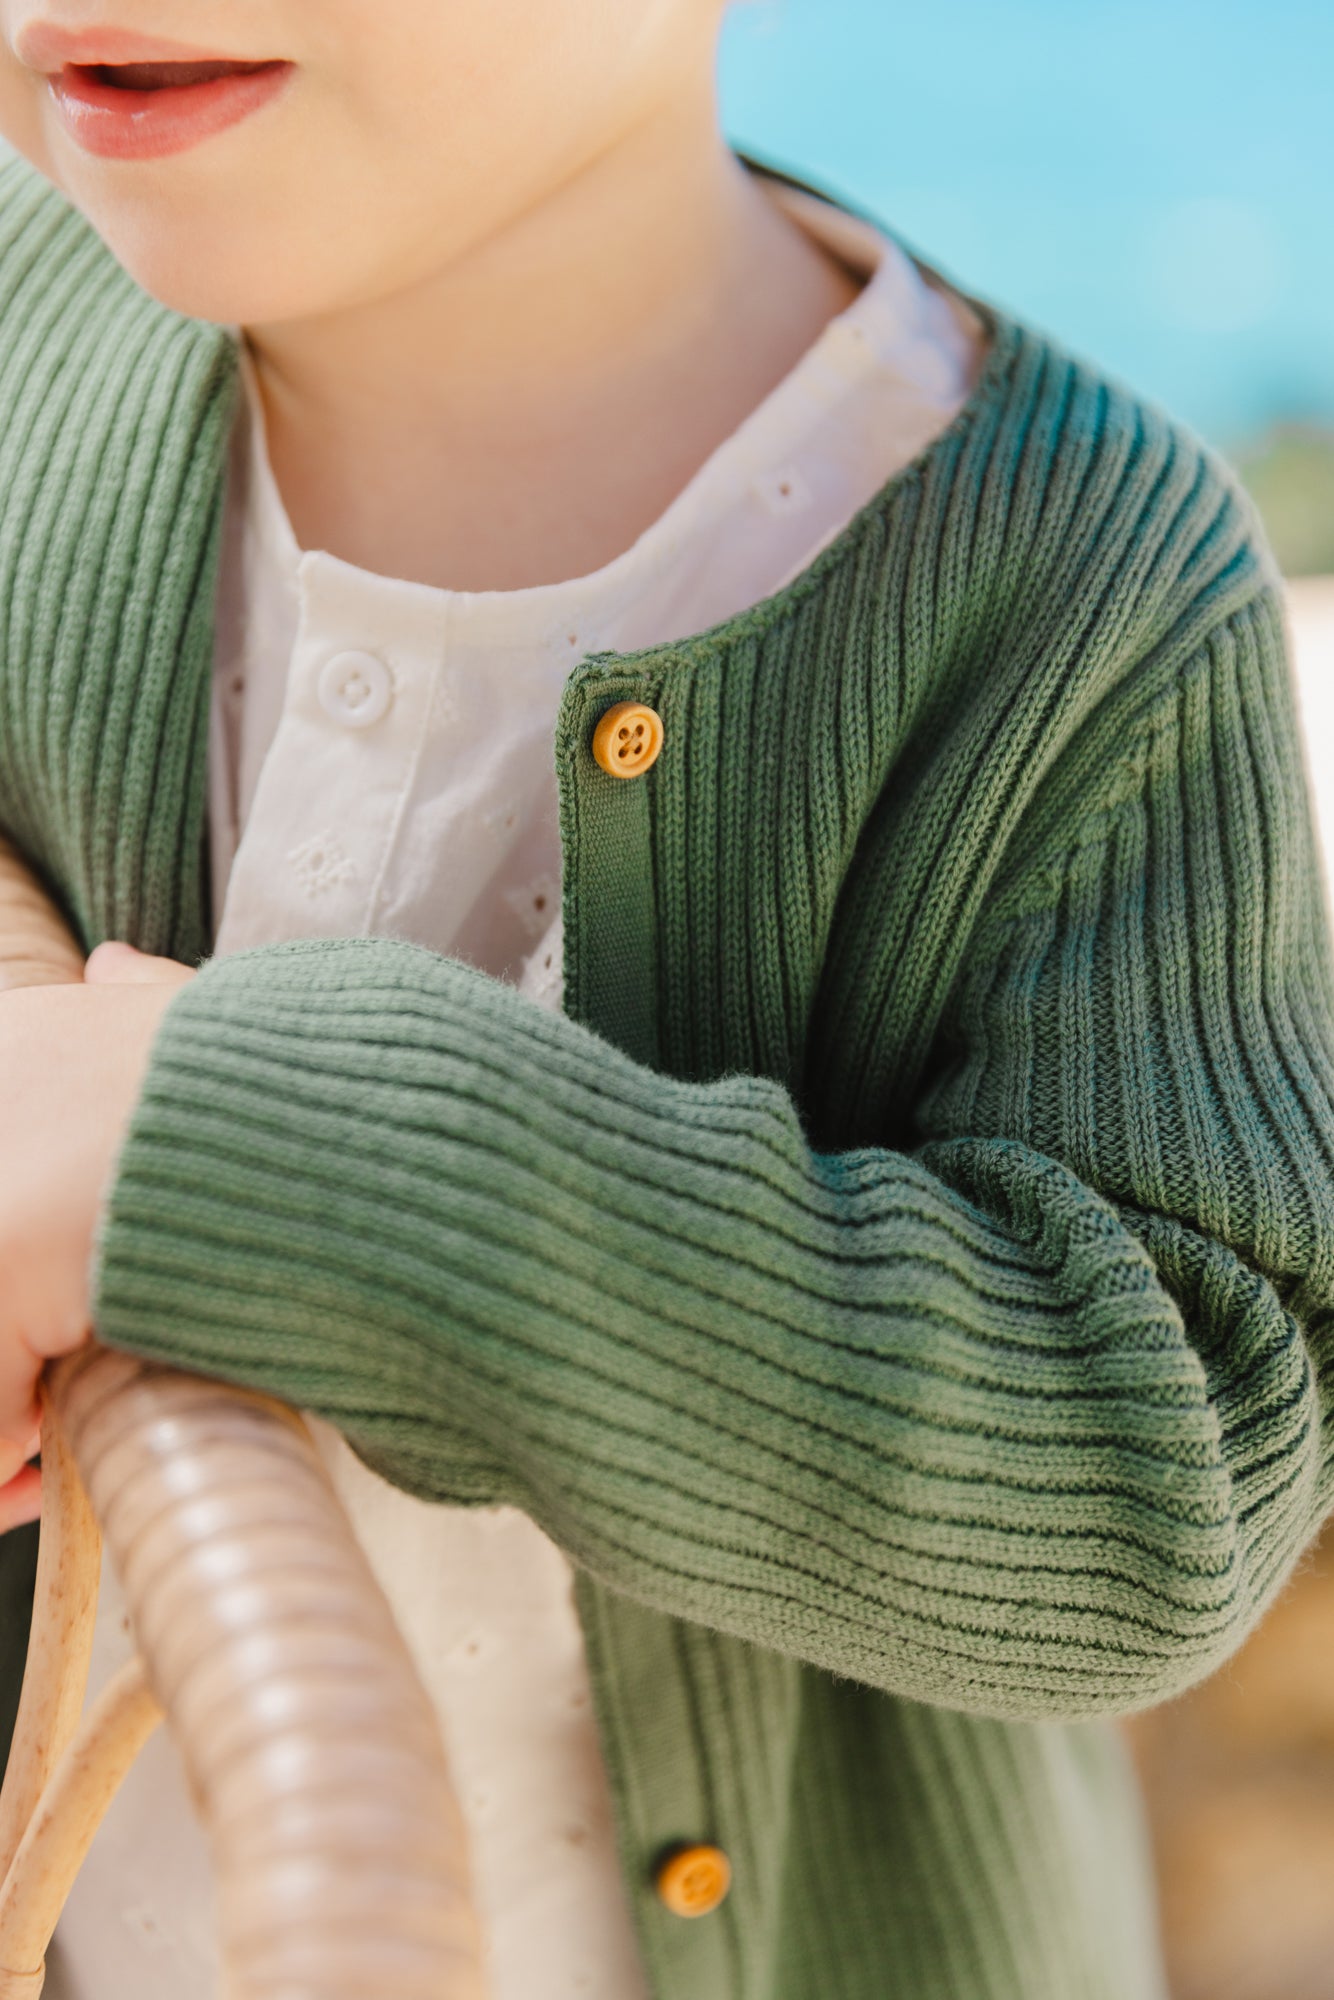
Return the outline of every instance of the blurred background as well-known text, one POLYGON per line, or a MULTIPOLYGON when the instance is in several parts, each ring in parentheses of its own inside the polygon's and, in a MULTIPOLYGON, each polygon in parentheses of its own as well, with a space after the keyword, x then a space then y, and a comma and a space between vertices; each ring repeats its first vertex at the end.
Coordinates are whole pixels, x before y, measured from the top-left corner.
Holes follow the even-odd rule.
MULTIPOLYGON (((868 207, 954 282, 1036 323, 1190 425, 1234 463, 1255 498, 1285 574, 1295 675, 1329 880, 1334 878, 1334 0, 1005 0, 954 0, 942 7, 888 0, 741 0, 728 26, 723 65, 724 120, 734 143, 868 207)), ((1204 1687, 1125 1726, 1148 1799, 1173 2000, 1334 2000, 1334 1532, 1314 1549, 1248 1646, 1204 1687)))

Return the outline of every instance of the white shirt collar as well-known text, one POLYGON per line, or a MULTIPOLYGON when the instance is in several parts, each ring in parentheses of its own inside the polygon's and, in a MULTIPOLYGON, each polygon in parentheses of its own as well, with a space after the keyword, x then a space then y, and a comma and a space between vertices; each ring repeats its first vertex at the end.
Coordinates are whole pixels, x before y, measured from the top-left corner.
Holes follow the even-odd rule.
MULTIPOLYGON (((248 412, 248 564, 264 566, 267 588, 302 593, 333 583, 344 602, 349 589, 395 593, 398 614, 415 600, 434 620, 447 610, 452 631, 464 633, 469 648, 535 654, 549 650, 552 632, 566 628, 578 635, 579 653, 662 643, 705 629, 716 620, 697 568, 712 527, 725 521, 735 560, 738 509, 750 509, 769 550, 788 544, 791 560, 774 573, 786 576, 812 559, 810 536, 802 518, 811 497, 811 456, 847 454, 850 441, 837 433, 840 409, 850 424, 864 424, 866 384, 876 377, 879 421, 892 425, 899 402, 905 422, 930 425, 931 411, 957 403, 959 378, 980 360, 979 323, 957 294, 947 296, 925 281, 912 260, 885 232, 815 196, 771 182, 774 198, 804 227, 868 282, 848 308, 833 320, 787 376, 713 453, 672 503, 626 551, 589 575, 524 589, 473 593, 378 576, 323 550, 301 551, 277 488, 268 456, 254 364, 247 341, 240 338, 240 369, 248 412)), ((895 456, 871 435, 863 447, 872 459, 895 456)), ((726 582, 721 581, 716 619, 728 615, 726 582)))

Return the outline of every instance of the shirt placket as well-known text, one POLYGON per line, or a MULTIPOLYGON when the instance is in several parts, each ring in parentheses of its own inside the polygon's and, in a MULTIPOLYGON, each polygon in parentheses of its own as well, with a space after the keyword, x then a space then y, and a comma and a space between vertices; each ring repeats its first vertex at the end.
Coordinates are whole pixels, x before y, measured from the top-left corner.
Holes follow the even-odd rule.
POLYGON ((218 954, 293 937, 368 935, 377 928, 377 900, 388 857, 411 793, 444 650, 443 618, 434 594, 355 569, 322 552, 308 552, 298 565, 299 619, 278 724, 264 757, 228 882, 215 948, 218 954))

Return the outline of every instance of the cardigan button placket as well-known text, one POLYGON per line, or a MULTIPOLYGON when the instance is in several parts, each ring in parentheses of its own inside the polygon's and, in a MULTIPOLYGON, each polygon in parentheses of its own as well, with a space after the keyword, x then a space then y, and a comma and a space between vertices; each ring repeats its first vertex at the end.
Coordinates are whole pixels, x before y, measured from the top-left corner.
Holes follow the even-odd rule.
MULTIPOLYGON (((611 655, 594 655, 573 672, 564 688, 557 722, 558 768, 563 869, 581 884, 583 908, 593 914, 562 939, 565 1010, 642 1063, 652 1066, 657 1056, 656 916, 651 824, 653 795, 679 756, 680 742, 646 785, 627 782, 657 764, 668 734, 661 711, 644 700, 646 675, 611 655), (635 769, 618 768, 613 745, 635 744, 635 769)), ((660 648, 654 656, 659 673, 668 671, 675 649, 660 648)))

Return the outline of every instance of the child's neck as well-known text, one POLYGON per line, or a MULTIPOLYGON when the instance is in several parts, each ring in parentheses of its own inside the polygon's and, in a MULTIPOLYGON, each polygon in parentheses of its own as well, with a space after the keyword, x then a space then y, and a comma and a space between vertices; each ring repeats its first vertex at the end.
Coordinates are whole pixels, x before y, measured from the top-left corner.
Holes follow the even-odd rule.
POLYGON ((532 210, 412 288, 317 319, 247 328, 260 383, 271 464, 299 543, 382 573, 459 590, 515 589, 590 573, 629 547, 855 296, 857 283, 797 228, 721 142, 712 103, 693 106, 636 131, 532 210))

